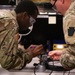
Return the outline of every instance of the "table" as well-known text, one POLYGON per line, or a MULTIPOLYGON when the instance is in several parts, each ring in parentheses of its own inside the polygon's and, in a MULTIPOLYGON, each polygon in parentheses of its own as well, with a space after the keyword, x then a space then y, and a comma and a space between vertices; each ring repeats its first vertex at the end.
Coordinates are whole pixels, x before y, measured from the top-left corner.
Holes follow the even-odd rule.
MULTIPOLYGON (((26 65, 26 67, 24 69, 21 70, 17 70, 15 71, 15 70, 8 71, 4 69, 0 66, 0 75, 49 75, 50 74, 50 75, 75 75, 75 69, 74 69, 70 71, 70 74, 69 74, 69 71, 66 71, 66 72, 58 72, 58 71, 54 71, 51 73, 51 70, 45 70, 43 71, 43 70, 38 70, 36 72, 34 72, 34 66, 33 65, 34 63, 39 63, 39 58, 36 57, 36 58, 33 58, 32 62, 26 65), (51 74, 50 73, 51 73, 51 74)), ((60 63, 55 63, 55 65, 59 65, 60 63)))

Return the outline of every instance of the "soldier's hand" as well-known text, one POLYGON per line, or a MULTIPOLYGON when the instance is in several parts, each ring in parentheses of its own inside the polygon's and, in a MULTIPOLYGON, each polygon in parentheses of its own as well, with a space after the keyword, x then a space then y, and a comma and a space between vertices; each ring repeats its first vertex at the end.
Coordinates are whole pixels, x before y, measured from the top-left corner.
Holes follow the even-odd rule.
POLYGON ((31 56, 35 57, 41 54, 43 50, 43 45, 31 45, 27 50, 32 52, 33 55, 31 56))
POLYGON ((51 51, 48 53, 49 57, 53 59, 54 60, 59 60, 62 53, 62 50, 53 50, 55 51, 51 51))
POLYGON ((29 51, 33 50, 37 45, 35 45, 31 44, 26 50, 29 51))

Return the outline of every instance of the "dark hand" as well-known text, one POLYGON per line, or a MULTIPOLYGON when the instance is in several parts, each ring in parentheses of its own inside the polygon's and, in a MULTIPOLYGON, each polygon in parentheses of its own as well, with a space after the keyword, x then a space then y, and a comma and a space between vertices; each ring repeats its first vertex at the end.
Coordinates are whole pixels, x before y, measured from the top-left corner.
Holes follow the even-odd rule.
POLYGON ((31 45, 27 50, 27 51, 31 51, 33 55, 31 56, 35 57, 41 54, 43 50, 43 45, 31 45))

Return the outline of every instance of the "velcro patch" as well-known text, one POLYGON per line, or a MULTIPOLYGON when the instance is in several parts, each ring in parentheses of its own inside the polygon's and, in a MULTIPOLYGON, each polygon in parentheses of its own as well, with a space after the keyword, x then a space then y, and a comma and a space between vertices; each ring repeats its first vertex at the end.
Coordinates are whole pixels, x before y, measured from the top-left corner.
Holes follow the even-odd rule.
POLYGON ((68 36, 73 36, 73 35, 75 31, 75 27, 69 27, 68 32, 68 36))

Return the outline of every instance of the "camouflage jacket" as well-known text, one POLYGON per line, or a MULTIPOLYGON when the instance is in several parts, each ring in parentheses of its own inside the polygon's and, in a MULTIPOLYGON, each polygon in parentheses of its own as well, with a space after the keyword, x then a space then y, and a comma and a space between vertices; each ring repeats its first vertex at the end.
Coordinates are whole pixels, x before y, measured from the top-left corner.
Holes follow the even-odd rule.
POLYGON ((16 20, 16 15, 14 11, 13 12, 9 10, 0 10, 0 63, 3 68, 8 69, 21 69, 28 63, 32 60, 32 57, 30 53, 26 51, 23 52, 21 49, 18 49, 18 41, 16 41, 15 36, 17 32, 18 34, 18 24, 16 20))
POLYGON ((73 0, 71 4, 64 17, 63 22, 63 27, 64 35, 66 43, 68 46, 64 51, 61 57, 60 61, 63 66, 64 67, 68 69, 72 69, 75 68, 75 0, 73 0))

